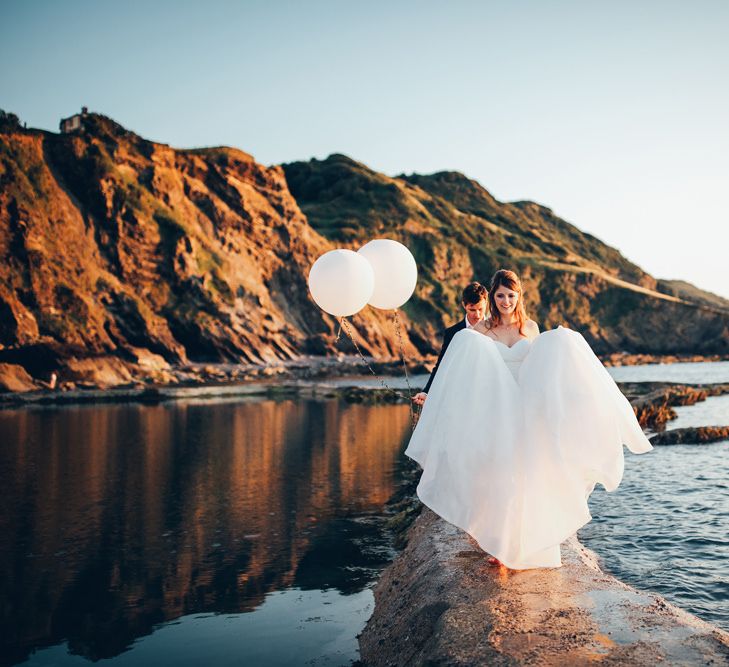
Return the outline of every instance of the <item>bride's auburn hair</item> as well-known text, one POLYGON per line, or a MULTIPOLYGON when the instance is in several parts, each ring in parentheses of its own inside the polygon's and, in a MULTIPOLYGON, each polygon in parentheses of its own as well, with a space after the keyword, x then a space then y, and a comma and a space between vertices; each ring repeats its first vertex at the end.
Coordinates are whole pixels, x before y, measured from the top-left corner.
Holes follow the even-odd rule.
POLYGON ((523 328, 528 318, 525 311, 522 286, 520 280, 515 272, 505 269, 499 269, 493 276, 490 283, 488 295, 489 308, 490 312, 489 319, 490 327, 500 325, 502 320, 501 315, 496 304, 494 296, 499 287, 504 287, 519 294, 514 314, 517 322, 519 333, 524 336, 523 328))

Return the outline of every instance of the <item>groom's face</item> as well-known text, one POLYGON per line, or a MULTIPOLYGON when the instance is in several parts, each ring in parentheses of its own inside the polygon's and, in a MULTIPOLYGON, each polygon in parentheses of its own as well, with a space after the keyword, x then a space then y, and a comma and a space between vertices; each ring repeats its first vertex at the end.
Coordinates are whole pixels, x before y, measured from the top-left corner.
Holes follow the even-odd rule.
POLYGON ((470 325, 474 325, 485 318, 487 306, 487 302, 485 299, 481 299, 477 304, 469 304, 463 303, 464 308, 470 325))

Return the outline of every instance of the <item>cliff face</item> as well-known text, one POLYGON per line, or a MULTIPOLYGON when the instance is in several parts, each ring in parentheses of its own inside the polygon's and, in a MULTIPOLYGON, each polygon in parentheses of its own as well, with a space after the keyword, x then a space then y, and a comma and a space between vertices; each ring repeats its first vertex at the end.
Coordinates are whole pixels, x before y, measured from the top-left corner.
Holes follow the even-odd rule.
MULTIPOLYGON (((415 254, 421 275, 414 298, 403 308, 403 346, 408 357, 435 351, 440 329, 459 315, 459 292, 472 279, 486 281, 494 270, 506 265, 522 272, 531 311, 545 327, 565 323, 581 329, 598 351, 725 353, 729 351, 728 308, 698 290, 664 284, 658 293, 656 281, 608 247, 554 216, 549 209, 527 202, 500 204, 478 184, 457 173, 389 178, 343 156, 266 168, 241 151, 228 148, 180 150, 142 139, 104 116, 88 114, 79 133, 60 135, 8 126, 0 132, 0 363, 21 365, 37 379, 60 367, 67 376, 83 379, 88 363, 104 369, 110 384, 188 361, 260 362, 352 350, 345 338, 336 342, 337 323, 309 299, 306 280, 310 266, 319 255, 335 246, 356 247, 373 238, 385 236, 402 240, 415 254)), ((390 313, 368 308, 353 318, 356 339, 365 352, 380 357, 398 356, 400 342, 390 313)))
POLYGON ((137 364, 151 357, 169 362, 234 360, 255 362, 291 357, 306 351, 324 351, 321 341, 334 327, 307 298, 306 278, 309 265, 331 245, 310 228, 290 194, 280 167, 265 168, 241 151, 224 148, 183 151, 146 141, 100 115, 87 116, 84 131, 76 136, 36 132, 0 134, 0 344, 37 352, 23 357, 24 364, 46 366, 71 355, 96 356, 112 355, 137 364))

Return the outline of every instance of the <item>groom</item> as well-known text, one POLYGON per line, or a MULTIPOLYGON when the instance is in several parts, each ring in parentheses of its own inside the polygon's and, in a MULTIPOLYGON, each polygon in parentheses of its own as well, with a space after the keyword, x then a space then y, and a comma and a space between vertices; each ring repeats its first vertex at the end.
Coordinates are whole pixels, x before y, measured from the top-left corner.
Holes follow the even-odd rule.
POLYGON ((423 405, 440 363, 454 335, 459 331, 465 328, 472 328, 485 318, 488 305, 488 294, 486 288, 478 282, 472 282, 464 288, 462 296, 462 304, 465 311, 465 318, 456 324, 445 329, 442 336, 442 346, 436 364, 424 389, 413 397, 413 401, 418 405, 423 405))

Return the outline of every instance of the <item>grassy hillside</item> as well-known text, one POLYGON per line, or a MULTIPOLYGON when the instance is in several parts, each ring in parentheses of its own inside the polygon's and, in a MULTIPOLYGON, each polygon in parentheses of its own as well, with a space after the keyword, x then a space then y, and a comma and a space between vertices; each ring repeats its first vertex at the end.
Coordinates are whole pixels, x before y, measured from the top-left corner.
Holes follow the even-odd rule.
POLYGON ((420 273, 415 296, 403 309, 419 326, 422 340, 431 340, 434 332, 458 318, 460 289, 473 278, 486 283, 495 270, 506 267, 517 270, 523 278, 529 311, 545 328, 563 324, 580 329, 600 353, 618 350, 661 352, 727 351, 726 318, 711 307, 710 296, 695 288, 671 294, 657 289, 657 281, 610 246, 554 215, 550 209, 529 201, 501 203, 477 182, 457 172, 389 177, 338 153, 325 159, 283 164, 289 188, 314 230, 336 243, 356 248, 369 239, 386 236, 402 241, 415 255, 420 273), (671 323, 689 317, 697 321, 692 333, 671 323))

